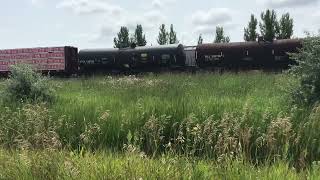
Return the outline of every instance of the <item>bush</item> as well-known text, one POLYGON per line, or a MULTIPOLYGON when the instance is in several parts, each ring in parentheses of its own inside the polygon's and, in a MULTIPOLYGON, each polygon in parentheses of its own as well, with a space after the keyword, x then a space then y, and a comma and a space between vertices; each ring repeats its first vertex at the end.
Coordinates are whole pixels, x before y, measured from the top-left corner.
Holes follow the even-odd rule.
POLYGON ((20 65, 15 65, 11 67, 11 74, 5 85, 4 91, 2 96, 4 102, 16 102, 21 101, 26 102, 24 101, 31 102, 51 102, 55 99, 55 95, 54 90, 49 84, 47 78, 38 73, 33 70, 31 66, 23 64, 18 64, 20 65))
POLYGON ((297 61, 298 65, 292 67, 290 71, 293 76, 299 81, 299 85, 293 92, 293 98, 295 102, 299 104, 303 104, 312 105, 320 100, 320 36, 310 36, 305 38, 303 43, 303 47, 299 51, 298 53, 289 54, 293 60, 297 61))

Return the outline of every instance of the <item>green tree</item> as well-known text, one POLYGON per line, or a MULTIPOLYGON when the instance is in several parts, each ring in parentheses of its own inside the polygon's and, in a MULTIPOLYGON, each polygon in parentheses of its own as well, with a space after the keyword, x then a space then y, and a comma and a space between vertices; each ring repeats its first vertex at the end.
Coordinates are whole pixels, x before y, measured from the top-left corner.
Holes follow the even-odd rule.
POLYGON ((145 46, 147 43, 146 38, 144 33, 143 35, 143 30, 142 25, 137 25, 134 36, 134 39, 137 46, 145 46))
POLYGON ((215 43, 229 43, 230 41, 230 39, 227 35, 226 37, 224 31, 223 27, 218 27, 220 26, 216 27, 216 36, 214 42, 215 43))
POLYGON ((135 35, 133 34, 131 35, 130 36, 129 41, 129 45, 133 44, 134 42, 136 44, 137 43, 136 40, 135 35))
POLYGON ((198 40, 198 45, 203 44, 203 41, 202 34, 200 34, 198 40))
POLYGON ((159 33, 157 41, 159 45, 163 45, 168 44, 169 40, 169 35, 167 31, 166 32, 165 24, 162 24, 159 29, 160 30, 159 33))
POLYGON ((294 76, 293 80, 297 80, 300 83, 298 87, 295 87, 292 92, 292 96, 296 103, 300 104, 304 104, 311 105, 315 103, 320 101, 320 35, 316 36, 309 36, 303 40, 303 45, 299 52, 295 53, 289 54, 291 58, 297 62, 297 65, 292 67, 290 71, 294 76))
POLYGON ((130 46, 129 31, 127 27, 122 26, 120 29, 120 32, 116 35, 118 36, 114 38, 114 47, 119 48, 125 48, 130 46))
POLYGON ((265 11, 267 12, 262 12, 261 15, 261 21, 263 21, 259 23, 261 34, 263 36, 264 40, 269 41, 273 41, 275 38, 279 30, 279 25, 278 25, 276 12, 273 10, 269 10, 269 9, 265 11))
POLYGON ((251 15, 251 19, 249 23, 248 22, 248 27, 246 28, 244 28, 244 40, 247 41, 256 41, 258 36, 257 29, 258 22, 256 18, 255 18, 253 14, 251 15))
POLYGON ((279 23, 279 31, 277 37, 277 39, 290 39, 293 34, 293 19, 291 18, 289 13, 287 13, 283 15, 282 16, 279 23))
POLYGON ((170 27, 169 40, 170 45, 171 44, 175 44, 179 43, 178 39, 177 38, 176 32, 174 30, 173 25, 172 23, 170 27))

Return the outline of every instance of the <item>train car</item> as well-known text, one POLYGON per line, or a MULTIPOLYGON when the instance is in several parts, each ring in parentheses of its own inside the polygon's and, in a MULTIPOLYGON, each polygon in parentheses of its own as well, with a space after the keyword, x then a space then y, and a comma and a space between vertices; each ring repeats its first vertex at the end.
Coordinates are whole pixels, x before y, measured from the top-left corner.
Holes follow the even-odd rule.
POLYGON ((150 70, 160 68, 168 68, 172 69, 179 68, 183 68, 185 65, 185 61, 186 57, 183 45, 181 44, 174 44, 170 45, 166 45, 142 47, 128 48, 124 49, 120 49, 119 60, 121 64, 125 64, 129 67, 133 69, 147 70, 150 69, 150 70))
POLYGON ((120 49, 114 48, 109 48, 107 49, 88 49, 80 50, 79 53, 79 68, 81 72, 88 72, 105 71, 109 71, 117 68, 121 65, 118 64, 119 50, 120 49))
POLYGON ((85 72, 93 72, 101 70, 102 71, 108 71, 117 70, 124 71, 128 70, 143 71, 152 71, 161 68, 181 68, 185 66, 185 61, 186 57, 183 45, 179 44, 173 45, 163 45, 159 46, 139 47, 132 46, 132 47, 117 49, 118 48, 110 49, 93 49, 81 50, 79 53, 79 59, 80 69, 85 72))
POLYGON ((78 49, 74 47, 66 46, 61 47, 46 47, 32 48, 12 49, 8 49, 0 50, 0 74, 7 74, 10 70, 10 66, 16 64, 29 64, 38 70, 44 72, 57 73, 72 74, 77 73, 78 67, 78 49))
POLYGON ((201 68, 207 68, 205 67, 228 69, 232 70, 251 69, 284 69, 294 62, 289 59, 288 52, 297 52, 297 48, 300 48, 302 43, 300 39, 292 39, 290 40, 276 40, 272 42, 247 42, 225 43, 202 44, 197 46, 197 65, 201 68))
POLYGON ((296 50, 302 48, 302 39, 286 39, 288 40, 283 40, 275 41, 273 44, 273 52, 275 64, 280 69, 285 69, 289 68, 290 65, 296 64, 296 62, 295 61, 290 59, 288 53, 294 53, 298 51, 296 50))

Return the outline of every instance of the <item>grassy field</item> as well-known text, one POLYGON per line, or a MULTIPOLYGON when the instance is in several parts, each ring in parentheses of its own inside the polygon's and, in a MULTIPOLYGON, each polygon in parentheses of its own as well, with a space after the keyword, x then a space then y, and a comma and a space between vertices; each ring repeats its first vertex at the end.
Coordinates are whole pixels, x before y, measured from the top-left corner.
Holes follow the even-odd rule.
MULTIPOLYGON (((51 105, 42 104, 34 105, 17 103, 2 105, 0 109, 0 132, 1 158, 9 159, 9 164, 0 164, 0 168, 9 167, 16 170, 12 174, 22 173, 27 177, 33 176, 31 164, 27 164, 17 168, 19 161, 30 161, 21 158, 39 159, 40 164, 42 157, 49 158, 47 152, 38 152, 34 155, 26 152, 42 149, 53 149, 59 165, 58 172, 65 162, 69 160, 77 164, 83 173, 78 176, 85 178, 94 173, 98 179, 109 166, 114 167, 109 178, 116 178, 115 172, 120 172, 119 179, 124 178, 127 172, 133 173, 133 177, 155 178, 161 175, 163 179, 183 177, 225 177, 229 179, 256 179, 257 176, 268 179, 287 173, 292 179, 304 177, 316 177, 314 173, 319 173, 311 166, 320 160, 320 135, 317 131, 320 127, 320 108, 308 108, 296 107, 290 103, 290 94, 286 91, 291 87, 287 84, 295 80, 285 75, 260 73, 220 74, 172 74, 120 77, 96 77, 72 79, 52 79, 57 93, 57 100, 51 105), (162 162, 162 157, 169 161, 177 159, 178 163, 172 165, 172 170, 179 174, 170 174, 162 162), (70 156, 66 151, 81 152, 89 152, 86 156, 70 156), (133 163, 135 167, 121 168, 121 164, 133 163), (298 169, 311 168, 301 173, 294 171, 291 167, 298 169), (87 163, 93 166, 88 172, 83 172, 87 163), (142 159, 138 156, 142 154, 148 158, 142 159), (104 151, 111 152, 104 155, 104 151), (100 161, 106 162, 100 165, 100 161)), ((68 174, 56 174, 62 177, 68 177, 68 174)), ((8 176, 0 173, 0 179, 8 176)), ((0 82, 0 89, 4 85, 0 82)), ((11 174, 9 170, 3 172, 11 174)))
POLYGON ((196 180, 205 179, 221 179, 244 180, 256 179, 267 180, 272 179, 276 180, 281 179, 291 179, 295 180, 306 179, 319 179, 320 175, 320 168, 319 164, 315 164, 307 171, 298 172, 294 169, 288 166, 286 162, 278 162, 271 166, 263 166, 255 167, 251 164, 249 164, 242 160, 237 159, 231 160, 223 164, 218 163, 206 160, 197 160, 174 156, 162 156, 156 159, 150 159, 138 154, 121 154, 104 152, 94 153, 81 153, 83 154, 69 152, 43 151, 39 152, 35 151, 30 152, 26 151, 20 152, 13 152, 0 151, 0 179, 80 179, 160 179, 166 180, 169 179, 192 179, 196 180))

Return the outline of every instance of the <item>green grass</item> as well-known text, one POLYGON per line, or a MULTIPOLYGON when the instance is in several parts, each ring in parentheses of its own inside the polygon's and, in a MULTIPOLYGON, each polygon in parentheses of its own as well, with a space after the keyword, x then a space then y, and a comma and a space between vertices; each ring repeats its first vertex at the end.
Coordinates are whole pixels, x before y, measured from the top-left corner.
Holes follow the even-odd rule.
POLYGON ((129 131, 133 132, 140 129, 152 115, 158 117, 162 115, 166 115, 170 116, 171 125, 175 122, 180 122, 193 113, 200 121, 205 121, 209 116, 213 115, 215 119, 221 119, 225 113, 232 113, 237 114, 242 113, 244 108, 248 106, 252 109, 253 113, 251 118, 255 121, 259 121, 266 110, 270 111, 274 117, 280 112, 288 112, 288 106, 286 97, 281 90, 279 84, 282 80, 281 75, 249 74, 236 75, 228 74, 222 76, 209 74, 192 75, 161 75, 157 77, 152 76, 141 78, 115 78, 111 79, 105 78, 91 78, 84 80, 78 80, 56 81, 60 88, 58 89, 59 101, 51 108, 56 116, 67 115, 70 121, 78 124, 73 134, 79 134, 80 130, 84 128, 84 122, 96 123, 99 117, 103 112, 108 111, 110 115, 107 126, 102 128, 104 132, 111 132, 107 136, 106 142, 100 144, 109 144, 113 147, 118 146, 123 144, 123 139, 129 131))
POLYGON ((271 166, 265 166, 255 167, 239 159, 231 160, 223 164, 211 161, 199 160, 173 156, 162 156, 155 159, 151 159, 139 154, 121 154, 104 152, 94 153, 76 153, 60 151, 61 152, 51 151, 35 151, 11 152, 0 150, 0 179, 93 179, 184 179, 230 179, 234 180, 253 179, 276 179, 274 180, 283 179, 319 179, 320 174, 319 165, 314 164, 310 171, 297 172, 295 169, 291 168, 284 162, 278 162, 271 166))
MULTIPOLYGON (((234 74, 174 74, 146 75, 142 77, 105 77, 101 76, 97 77, 69 79, 51 79, 57 91, 57 100, 52 104, 27 105, 13 102, 0 107, 0 144, 3 148, 2 157, 7 158, 20 156, 18 152, 7 152, 13 149, 25 154, 25 150, 39 151, 36 155, 28 154, 28 158, 51 158, 40 149, 49 149, 64 150, 54 153, 60 164, 66 159, 79 162, 79 168, 87 169, 86 163, 93 163, 93 169, 86 174, 81 174, 80 178, 86 178, 93 174, 94 178, 99 178, 107 164, 98 165, 100 161, 108 161, 125 164, 131 161, 136 161, 137 167, 128 170, 117 165, 111 170, 114 175, 109 178, 116 178, 116 172, 124 173, 131 172, 135 178, 146 173, 143 177, 156 178, 157 172, 165 179, 196 176, 213 177, 231 179, 256 179, 261 173, 261 178, 276 179, 287 173, 289 178, 296 179, 307 176, 312 179, 318 172, 305 170, 300 174, 294 171, 292 167, 298 169, 311 168, 314 163, 320 160, 320 135, 317 131, 320 127, 320 107, 312 109, 297 107, 290 103, 290 95, 287 91, 290 87, 288 82, 295 82, 292 78, 286 75, 278 74, 270 74, 254 72, 234 74), (165 164, 161 166, 161 156, 169 160, 176 159, 182 163, 173 165, 174 170, 178 171, 178 175, 167 173, 165 164), (139 159, 137 155, 113 155, 129 151, 134 154, 142 153, 147 155, 148 159, 139 159), (67 151, 90 152, 84 157, 73 156, 69 157, 67 151), (114 153, 104 154, 105 151, 114 153)), ((22 177, 31 177, 32 168, 27 165, 18 168, 23 168, 20 173, 27 173, 22 177)), ((16 161, 12 161, 12 167, 18 166, 16 161)), ((3 80, 0 84, 0 91, 3 86, 3 80)), ((62 173, 62 177, 68 176, 62 173)), ((124 178, 126 174, 118 178, 124 178)))

